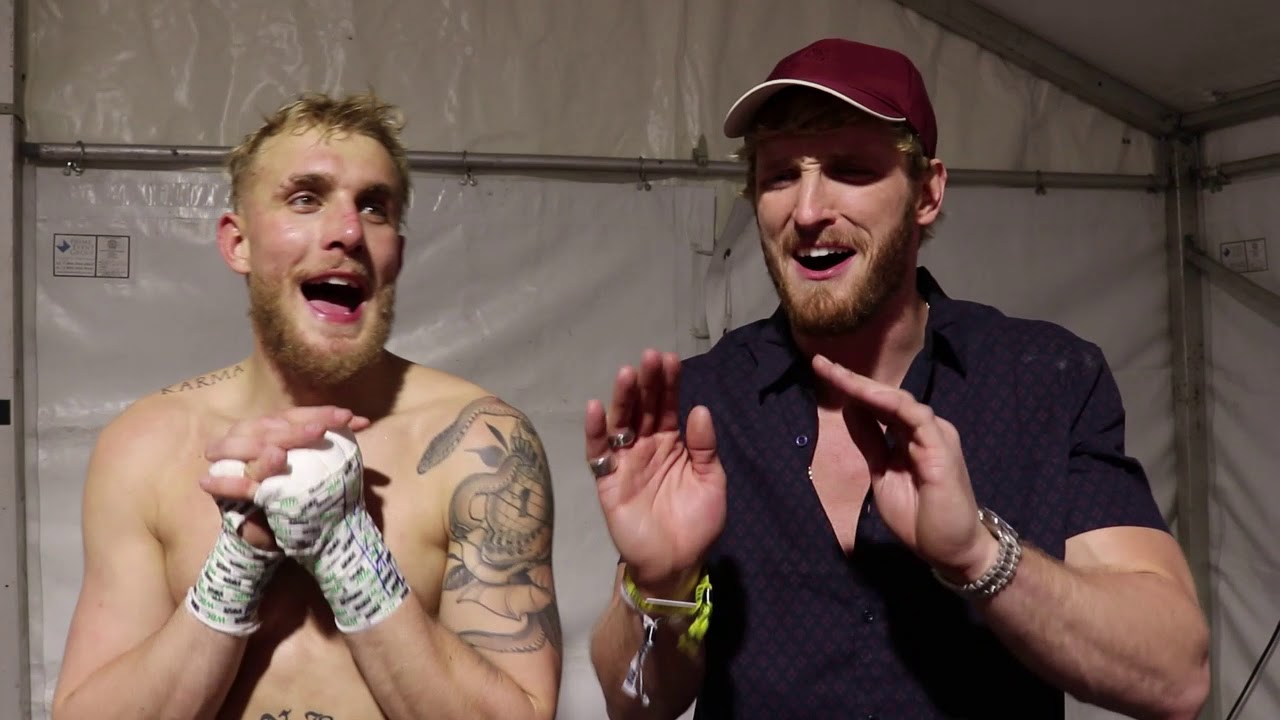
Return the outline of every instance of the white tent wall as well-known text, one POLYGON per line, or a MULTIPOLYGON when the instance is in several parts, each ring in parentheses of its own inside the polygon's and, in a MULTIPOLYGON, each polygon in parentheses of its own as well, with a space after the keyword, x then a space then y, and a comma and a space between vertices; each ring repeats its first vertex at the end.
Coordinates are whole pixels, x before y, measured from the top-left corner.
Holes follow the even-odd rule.
POLYGON ((357 92, 370 86, 407 110, 406 142, 412 149, 429 150, 687 158, 702 135, 718 160, 737 148, 718 131, 724 110, 784 54, 825 35, 865 38, 900 48, 919 64, 940 116, 940 148, 953 168, 1147 174, 1153 171, 1154 141, 1098 110, 888 0, 785 2, 778 0, 667 0, 643 3, 589 0, 472 0, 456 3, 379 0, 322 0, 263 3, 127 0, 100 3, 30 0, 28 141, 222 146, 234 144, 265 113, 302 89, 357 92))
MULTIPOLYGON (((455 4, 355 0, 261 3, 30 0, 23 136, 30 142, 214 147, 233 144, 268 111, 300 90, 357 91, 372 87, 407 111, 406 144, 416 150, 686 158, 703 136, 715 161, 737 149, 718 132, 723 111, 782 54, 825 35, 855 37, 900 48, 920 65, 938 110, 941 155, 951 168, 1144 175, 1156 172, 1157 145, 1151 137, 888 0, 828 0, 802 4, 770 0, 626 2, 473 0, 455 4)), ((568 647, 563 718, 600 717, 598 691, 585 656, 585 626, 609 589, 601 580, 609 545, 581 491, 579 401, 606 390, 609 371, 634 357, 640 336, 620 337, 617 346, 578 348, 561 334, 564 316, 593 329, 661 287, 666 293, 641 335, 686 354, 702 347, 688 330, 738 324, 771 309, 771 290, 750 241, 731 266, 713 265, 702 290, 704 258, 689 245, 706 244, 727 218, 735 183, 685 181, 638 194, 633 186, 486 178, 473 188, 419 173, 431 203, 419 198, 413 232, 424 240, 418 271, 429 275, 450 259, 480 272, 462 244, 501 246, 510 256, 482 277, 505 288, 501 296, 454 295, 458 274, 440 274, 435 289, 402 289, 399 346, 414 357, 492 384, 534 415, 548 440, 563 508, 556 552, 568 647), (558 235, 593 243, 537 261, 558 235), (531 302, 529 291, 556 286, 560 300, 531 302), (499 211, 477 199, 493 188, 506 203, 499 211), (635 295, 625 299, 599 289, 620 281, 635 295), (686 263, 661 267, 640 246, 686 263), (523 307, 525 326, 499 308, 505 303, 523 307), (531 359, 518 369, 506 362, 518 349, 531 359), (738 288, 726 317, 724 283, 738 288), (587 365, 566 367, 564 358, 592 358, 587 365)), ((1172 515, 1174 480, 1168 295, 1161 196, 1135 191, 956 188, 947 197, 948 220, 924 257, 950 293, 1062 323, 1104 348, 1129 407, 1130 450, 1146 463, 1160 506, 1172 515)), ((40 231, 23 238, 31 253, 42 253, 26 277, 31 286, 71 288, 65 329, 98 322, 92 292, 115 302, 175 292, 208 248, 220 179, 204 173, 104 171, 92 168, 81 178, 41 169, 41 195, 22 212, 40 214, 40 231), (128 280, 51 278, 54 230, 87 234, 140 233, 133 251, 143 273, 128 280)), ((150 375, 76 356, 28 372, 27 385, 45 393, 29 401, 29 498, 32 697, 38 718, 51 689, 79 570, 78 530, 67 508, 82 481, 83 459, 96 428, 132 396, 155 388, 150 377, 173 379, 212 367, 196 345, 156 359, 150 375), (99 387, 65 394, 49 389, 91 366, 99 387)), ((1242 384, 1266 369, 1263 354, 1231 351, 1237 366, 1223 366, 1222 346, 1263 336, 1240 307, 1224 321, 1219 312, 1232 301, 1210 291, 1212 382, 1224 371, 1238 385, 1228 413, 1214 398, 1215 477, 1223 483, 1225 461, 1258 494, 1263 490, 1265 399, 1242 384), (1247 422, 1247 431, 1222 437, 1224 425, 1247 422)), ((1215 548, 1224 609, 1216 616, 1241 640, 1217 639, 1225 658, 1223 695, 1231 700, 1276 616, 1258 587, 1226 586, 1250 573, 1223 571, 1223 549, 1215 548)), ((1265 556, 1265 495, 1240 494, 1229 522, 1242 522, 1239 563, 1265 556)), ((219 328, 191 335, 196 343, 243 343, 243 313, 202 316, 189 296, 183 327, 219 328)), ((108 343, 165 347, 141 334, 145 313, 110 318, 123 333, 108 343)), ((224 276, 195 276, 196 292, 239 297, 224 276)), ((48 313, 64 307, 53 300, 31 331, 56 348, 48 313)), ((1242 184, 1205 199, 1206 223, 1242 184)), ((1273 706, 1275 684, 1256 691, 1249 713, 1273 706)), ((20 705, 25 682, 13 698, 0 688, 1 709, 20 705)), ((1100 717, 1096 709, 1074 708, 1078 717, 1100 717)), ((152 315, 173 304, 153 298, 152 315)))
MULTIPOLYGON (((1275 480, 1280 448, 1276 441, 1276 409, 1280 404, 1280 389, 1270 380, 1280 375, 1280 296, 1265 306, 1215 281, 1206 299, 1206 353, 1213 460, 1211 551, 1216 610, 1216 647, 1224 716, 1244 686, 1280 620, 1280 554, 1276 548, 1276 528, 1280 526, 1280 495, 1275 480)), ((1242 260, 1239 275, 1272 293, 1280 293, 1280 216, 1274 200, 1280 193, 1280 167, 1209 186, 1202 195, 1204 244, 1207 255, 1234 268, 1242 260), (1266 250, 1265 260, 1256 250, 1259 244, 1266 250), (1250 254, 1246 242, 1256 248, 1250 254)), ((1280 118, 1271 118, 1208 134, 1205 140, 1205 160, 1211 178, 1215 169, 1280 152, 1280 118)), ((1249 696, 1243 717, 1280 717, 1280 677, 1273 657, 1249 696)))

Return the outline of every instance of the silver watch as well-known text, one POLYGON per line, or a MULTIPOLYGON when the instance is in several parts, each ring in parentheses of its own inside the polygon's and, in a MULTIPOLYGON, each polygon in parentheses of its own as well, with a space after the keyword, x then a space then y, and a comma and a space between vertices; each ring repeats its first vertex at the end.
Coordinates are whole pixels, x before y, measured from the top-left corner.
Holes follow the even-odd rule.
POLYGON ((972 597, 989 598, 1001 591, 1014 577, 1022 552, 1019 536, 1015 530, 988 508, 979 508, 979 520, 999 542, 999 550, 995 563, 979 578, 973 582, 962 585, 951 583, 934 570, 934 576, 943 585, 960 594, 972 597))

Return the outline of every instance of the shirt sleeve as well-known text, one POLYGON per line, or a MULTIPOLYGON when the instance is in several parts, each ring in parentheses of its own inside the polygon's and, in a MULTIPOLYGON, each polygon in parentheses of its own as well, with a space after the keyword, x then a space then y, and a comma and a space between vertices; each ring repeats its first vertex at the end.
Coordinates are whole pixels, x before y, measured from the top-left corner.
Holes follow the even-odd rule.
POLYGON ((1102 352, 1095 346, 1089 345, 1082 364, 1082 382, 1086 393, 1083 405, 1072 427, 1070 456, 1068 464, 1071 499, 1066 529, 1067 537, 1101 528, 1119 526, 1140 526, 1169 531, 1152 493, 1147 476, 1140 462, 1125 452, 1125 412, 1118 387, 1102 352))

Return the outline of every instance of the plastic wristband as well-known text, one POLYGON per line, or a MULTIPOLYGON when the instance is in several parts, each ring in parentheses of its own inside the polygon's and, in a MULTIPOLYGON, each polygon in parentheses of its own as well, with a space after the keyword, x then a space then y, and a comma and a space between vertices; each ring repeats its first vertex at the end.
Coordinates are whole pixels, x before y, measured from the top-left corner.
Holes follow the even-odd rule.
POLYGON ((640 647, 631 662, 622 684, 622 692, 633 698, 638 698, 646 708, 650 701, 644 685, 643 666, 648 654, 655 645, 655 637, 658 626, 662 621, 693 618, 679 638, 677 647, 691 656, 696 653, 708 628, 711 612, 711 584, 709 574, 704 573, 694 587, 694 602, 643 597, 625 569, 619 591, 621 596, 628 606, 640 614, 643 622, 645 635, 640 647))
POLYGON ((695 654, 708 628, 712 609, 710 576, 705 572, 693 587, 694 601, 684 601, 643 597, 628 572, 624 571, 621 589, 621 594, 631 608, 647 616, 692 618, 688 628, 680 637, 679 647, 690 655, 695 654))

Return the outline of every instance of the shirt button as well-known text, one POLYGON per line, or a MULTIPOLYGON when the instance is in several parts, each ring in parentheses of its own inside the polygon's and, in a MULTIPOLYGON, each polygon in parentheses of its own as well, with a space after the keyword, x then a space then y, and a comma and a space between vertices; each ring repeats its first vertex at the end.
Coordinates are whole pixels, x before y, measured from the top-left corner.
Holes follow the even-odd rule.
POLYGON ((809 439, 806 435, 798 435, 795 439, 795 443, 797 447, 804 447, 808 445, 809 439))
POLYGON ((864 504, 864 514, 870 516, 873 510, 873 504, 869 501, 864 504))
POLYGON ((878 716, 874 714, 868 714, 865 720, 878 720, 878 716))
POLYGON ((875 621, 875 614, 870 610, 864 610, 862 614, 863 619, 865 623, 869 624, 875 621))

